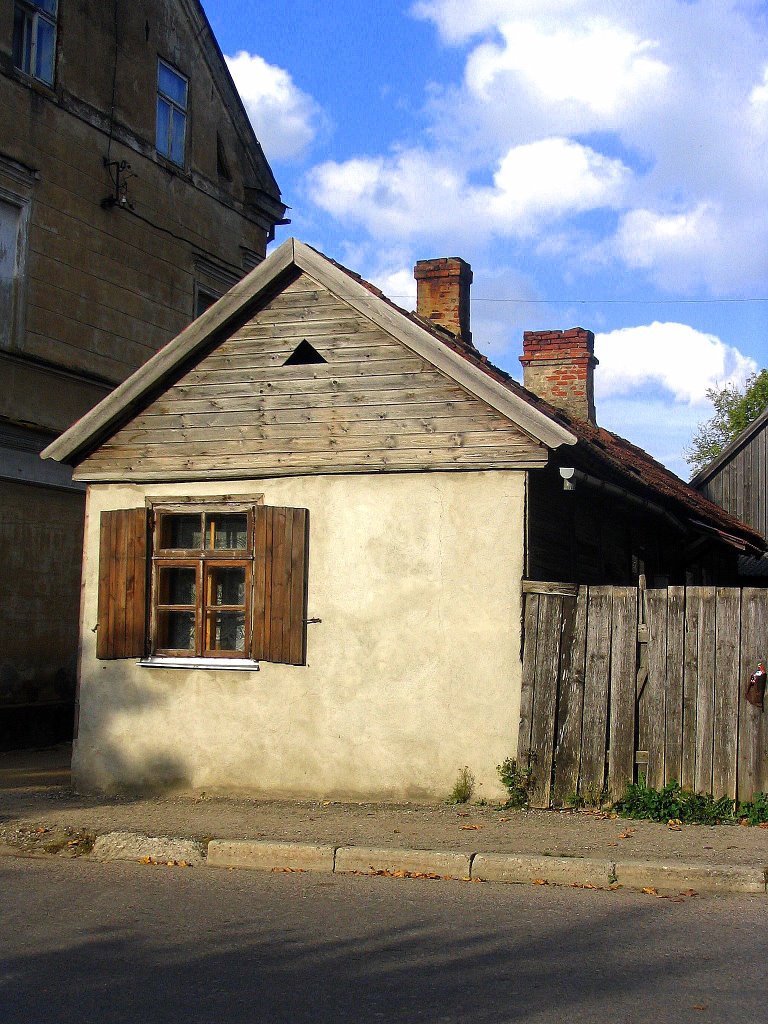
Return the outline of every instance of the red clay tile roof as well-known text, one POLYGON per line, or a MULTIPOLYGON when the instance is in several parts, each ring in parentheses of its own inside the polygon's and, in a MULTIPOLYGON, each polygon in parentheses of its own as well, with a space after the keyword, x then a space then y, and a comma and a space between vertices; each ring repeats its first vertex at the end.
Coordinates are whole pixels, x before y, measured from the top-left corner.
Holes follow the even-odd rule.
POLYGON ((760 533, 731 515, 690 486, 640 448, 610 431, 571 417, 530 392, 503 370, 495 366, 471 344, 467 343, 440 326, 398 306, 375 286, 344 266, 315 250, 321 256, 402 315, 441 341, 498 382, 502 383, 523 400, 566 428, 578 438, 577 445, 558 450, 558 460, 617 483, 639 496, 649 498, 693 522, 697 521, 715 530, 737 538, 745 543, 750 554, 766 551, 766 543, 760 533))

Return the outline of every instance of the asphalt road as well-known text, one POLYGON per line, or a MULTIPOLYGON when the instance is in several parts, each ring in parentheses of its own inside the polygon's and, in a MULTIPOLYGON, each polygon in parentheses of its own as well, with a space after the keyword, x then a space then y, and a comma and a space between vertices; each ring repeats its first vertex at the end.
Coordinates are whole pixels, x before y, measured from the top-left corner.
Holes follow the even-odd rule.
POLYGON ((766 897, 690 897, 676 903, 646 894, 403 879, 259 873, 72 861, 0 859, 0 1024, 135 1024, 217 1022, 430 1022, 617 1024, 624 1022, 763 1022, 767 1021, 766 897))

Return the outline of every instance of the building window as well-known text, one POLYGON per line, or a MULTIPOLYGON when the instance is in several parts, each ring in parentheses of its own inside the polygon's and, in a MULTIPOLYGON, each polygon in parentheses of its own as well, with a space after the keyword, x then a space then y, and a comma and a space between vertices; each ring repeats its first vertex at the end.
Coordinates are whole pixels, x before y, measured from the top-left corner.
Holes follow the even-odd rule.
POLYGON ((251 578, 253 561, 252 516, 250 511, 211 510, 184 512, 160 510, 155 516, 152 593, 152 652, 157 655, 244 658, 249 651, 251 578))
POLYGON ((188 80, 160 58, 158 62, 156 147, 158 152, 180 166, 184 166, 185 139, 186 133, 188 80))
POLYGON ((13 44, 13 58, 15 66, 27 74, 49 85, 53 85, 54 76, 56 38, 56 23, 58 0, 17 0, 14 7, 13 44))
POLYGON ((100 521, 98 588, 97 658, 105 660, 149 656, 152 664, 184 663, 184 659, 241 667, 243 663, 264 661, 295 665, 306 664, 309 515, 307 509, 265 506, 252 496, 242 500, 230 495, 216 500, 151 503, 151 508, 103 510, 100 521))

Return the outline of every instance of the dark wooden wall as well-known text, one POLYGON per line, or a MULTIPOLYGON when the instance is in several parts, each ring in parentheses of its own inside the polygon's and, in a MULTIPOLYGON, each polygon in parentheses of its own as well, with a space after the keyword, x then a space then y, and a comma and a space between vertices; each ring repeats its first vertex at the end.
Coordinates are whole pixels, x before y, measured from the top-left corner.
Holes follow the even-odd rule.
POLYGON ((711 477, 699 486, 699 490, 714 502, 767 536, 768 528, 768 419, 759 429, 720 466, 716 469, 711 477))
POLYGON ((706 584, 733 584, 736 579, 736 556, 723 548, 707 543, 687 552, 693 538, 676 528, 663 517, 577 483, 575 491, 565 492, 557 465, 551 464, 544 469, 528 472, 526 576, 533 580, 587 584, 633 585, 643 572, 651 586, 706 584))

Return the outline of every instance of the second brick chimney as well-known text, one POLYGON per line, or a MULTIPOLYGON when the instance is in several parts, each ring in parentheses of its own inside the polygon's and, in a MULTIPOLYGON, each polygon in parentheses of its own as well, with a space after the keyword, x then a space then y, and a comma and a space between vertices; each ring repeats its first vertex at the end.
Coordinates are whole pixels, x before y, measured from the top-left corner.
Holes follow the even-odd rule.
POLYGON ((467 344, 471 344, 470 317, 470 288, 473 278, 471 266, 459 257, 419 260, 413 270, 417 285, 417 314, 438 324, 458 336, 467 344))
POLYGON ((594 399, 594 367, 599 363, 594 355, 594 333, 581 327, 567 330, 529 331, 523 333, 523 355, 520 360, 524 368, 524 385, 528 390, 577 419, 596 423, 594 399))

